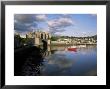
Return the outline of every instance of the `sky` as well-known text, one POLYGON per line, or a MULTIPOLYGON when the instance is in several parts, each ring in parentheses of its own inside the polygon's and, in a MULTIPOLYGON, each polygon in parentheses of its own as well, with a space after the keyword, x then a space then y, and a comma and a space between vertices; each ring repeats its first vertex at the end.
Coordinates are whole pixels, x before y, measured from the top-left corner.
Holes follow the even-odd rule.
POLYGON ((46 31, 50 33, 52 35, 70 36, 81 37, 88 36, 92 36, 97 34, 97 15, 95 14, 15 14, 14 17, 14 31, 21 34, 21 35, 25 35, 27 32, 38 31, 38 30, 42 31, 46 31))

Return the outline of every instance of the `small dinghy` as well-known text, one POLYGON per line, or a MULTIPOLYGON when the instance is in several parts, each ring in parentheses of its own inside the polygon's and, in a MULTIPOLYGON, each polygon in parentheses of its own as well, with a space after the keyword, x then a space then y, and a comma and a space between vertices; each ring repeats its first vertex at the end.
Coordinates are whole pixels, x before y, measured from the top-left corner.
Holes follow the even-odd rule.
POLYGON ((77 50, 78 49, 74 46, 72 46, 68 48, 68 51, 72 51, 76 52, 77 50))
POLYGON ((77 48, 68 48, 68 51, 72 51, 77 52, 77 48))

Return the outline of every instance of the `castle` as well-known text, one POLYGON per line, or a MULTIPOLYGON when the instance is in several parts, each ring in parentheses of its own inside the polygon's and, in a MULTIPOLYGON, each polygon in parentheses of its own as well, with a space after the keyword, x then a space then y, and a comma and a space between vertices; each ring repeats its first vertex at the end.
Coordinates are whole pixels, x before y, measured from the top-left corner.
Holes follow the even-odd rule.
POLYGON ((31 40, 29 42, 34 45, 37 46, 42 45, 42 40, 45 40, 49 46, 51 44, 50 37, 51 39, 51 35, 47 32, 44 32, 38 31, 36 32, 29 32, 26 34, 26 38, 29 38, 31 40))

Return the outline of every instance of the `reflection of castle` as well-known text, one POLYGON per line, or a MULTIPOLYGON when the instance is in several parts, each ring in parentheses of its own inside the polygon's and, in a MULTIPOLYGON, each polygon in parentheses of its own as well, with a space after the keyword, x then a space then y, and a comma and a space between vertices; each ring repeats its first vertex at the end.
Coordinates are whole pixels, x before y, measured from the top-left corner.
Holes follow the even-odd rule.
POLYGON ((42 40, 48 41, 47 42, 47 43, 49 46, 51 42, 50 41, 51 35, 47 32, 28 32, 30 33, 26 34, 26 38, 28 38, 32 40, 30 41, 31 43, 32 44, 36 46, 42 45, 42 40))
POLYGON ((51 46, 47 46, 47 50, 43 53, 43 56, 46 57, 51 55, 51 46))

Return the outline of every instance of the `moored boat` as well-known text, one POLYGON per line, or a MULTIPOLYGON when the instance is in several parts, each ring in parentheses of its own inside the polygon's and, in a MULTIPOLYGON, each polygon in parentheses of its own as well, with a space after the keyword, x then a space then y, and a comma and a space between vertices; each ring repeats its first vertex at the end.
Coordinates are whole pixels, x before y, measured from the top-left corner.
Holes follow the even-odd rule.
POLYGON ((72 51, 76 52, 77 50, 77 48, 68 48, 68 51, 72 51))

